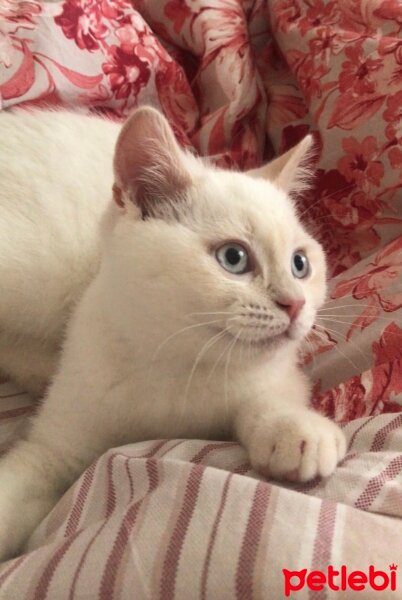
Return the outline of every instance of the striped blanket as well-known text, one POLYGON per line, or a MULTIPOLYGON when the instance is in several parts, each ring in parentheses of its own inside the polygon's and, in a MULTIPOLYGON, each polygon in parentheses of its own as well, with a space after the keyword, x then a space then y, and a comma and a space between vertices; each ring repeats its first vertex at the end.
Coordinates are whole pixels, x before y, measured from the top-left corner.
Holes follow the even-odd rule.
MULTIPOLYGON (((297 199, 303 220, 323 242, 329 261, 330 293, 305 352, 304 364, 314 381, 313 406, 342 424, 349 440, 348 454, 332 478, 302 486, 280 485, 263 480, 250 470, 244 451, 237 444, 191 440, 156 440, 110 450, 86 471, 34 533, 26 554, 0 566, 0 600, 138 600, 145 599, 260 600, 305 599, 355 598, 359 570, 368 581, 360 598, 402 598, 402 580, 394 566, 402 567, 402 172, 401 9, 396 0, 66 0, 60 1, 0 0, 0 110, 21 104, 61 106, 123 118, 135 105, 153 104, 167 115, 180 142, 226 167, 250 168, 291 146, 311 130, 321 150, 314 189, 297 199), (373 581, 376 571, 386 574, 388 585, 381 590, 381 574, 373 581), (331 581, 331 569, 341 571, 340 580, 331 581)), ((0 384, 0 450, 6 449, 19 434, 34 408, 28 397, 8 383, 0 384)))
MULTIPOLYGON (((332 478, 298 486, 284 486, 265 481, 250 469, 244 450, 238 444, 195 440, 163 440, 144 442, 110 450, 85 472, 31 537, 29 552, 3 565, 0 570, 0 598, 6 600, 66 600, 81 599, 118 600, 229 599, 281 599, 285 597, 284 569, 299 571, 303 569, 323 571, 330 565, 339 570, 343 564, 349 569, 366 571, 370 565, 389 574, 390 564, 402 565, 402 490, 400 475, 402 471, 402 414, 385 414, 354 420, 344 426, 348 441, 348 453, 332 478)), ((27 398, 6 384, 1 387, 0 440, 5 445, 32 408, 27 398)), ((347 593, 333 596, 331 591, 313 592, 306 587, 293 596, 301 599, 351 598, 347 593)), ((367 588, 363 598, 400 598, 402 587, 400 582, 398 595, 389 590, 380 593, 367 588)))

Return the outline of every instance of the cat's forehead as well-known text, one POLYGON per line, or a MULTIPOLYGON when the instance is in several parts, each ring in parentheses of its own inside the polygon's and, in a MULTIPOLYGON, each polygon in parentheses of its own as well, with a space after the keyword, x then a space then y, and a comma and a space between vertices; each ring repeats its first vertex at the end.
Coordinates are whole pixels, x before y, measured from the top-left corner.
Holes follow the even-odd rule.
POLYGON ((244 174, 233 172, 219 172, 212 172, 210 177, 202 182, 200 191, 201 195, 200 204, 210 228, 220 237, 230 236, 235 237, 257 238, 259 242, 269 246, 283 244, 292 237, 303 235, 303 230, 298 220, 292 203, 286 194, 272 183, 261 179, 255 179, 244 174))

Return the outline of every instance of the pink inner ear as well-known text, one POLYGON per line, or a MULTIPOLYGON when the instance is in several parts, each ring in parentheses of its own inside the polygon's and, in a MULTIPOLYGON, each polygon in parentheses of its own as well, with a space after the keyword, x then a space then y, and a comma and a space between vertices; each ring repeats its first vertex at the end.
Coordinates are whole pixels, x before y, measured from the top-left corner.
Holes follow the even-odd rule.
POLYGON ((113 198, 115 202, 119 207, 124 208, 124 203, 122 199, 122 190, 116 185, 118 184, 114 184, 112 189, 113 191, 113 198))
MULTIPOLYGON (((191 179, 185 163, 185 158, 166 119, 154 109, 148 108, 143 108, 134 112, 125 124, 118 138, 115 152, 114 165, 117 188, 121 189, 126 196, 140 207, 142 214, 147 215, 163 200, 176 195, 189 185, 191 179)), ((115 195, 115 200, 118 204, 124 199, 115 195)))

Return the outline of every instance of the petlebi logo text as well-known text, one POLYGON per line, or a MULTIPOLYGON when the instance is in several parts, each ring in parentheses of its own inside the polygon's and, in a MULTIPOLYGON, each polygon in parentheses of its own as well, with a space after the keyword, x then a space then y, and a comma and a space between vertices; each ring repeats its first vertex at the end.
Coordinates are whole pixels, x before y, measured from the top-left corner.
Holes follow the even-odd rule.
POLYGON ((349 571, 346 565, 342 565, 339 570, 329 565, 325 571, 316 570, 310 571, 303 569, 299 571, 291 571, 287 569, 282 570, 284 578, 284 592, 286 597, 293 596, 297 599, 297 593, 306 587, 310 590, 319 592, 326 588, 335 591, 344 591, 349 590, 359 592, 370 588, 381 593, 385 590, 395 591, 397 586, 397 564, 391 564, 388 571, 377 570, 374 565, 370 565, 366 571, 349 571))

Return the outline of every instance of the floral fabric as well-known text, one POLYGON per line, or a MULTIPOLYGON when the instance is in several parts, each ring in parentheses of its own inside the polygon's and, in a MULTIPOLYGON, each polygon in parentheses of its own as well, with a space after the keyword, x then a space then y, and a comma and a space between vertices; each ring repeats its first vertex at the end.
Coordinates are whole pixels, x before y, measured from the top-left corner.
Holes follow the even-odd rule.
MULTIPOLYGON (((0 108, 4 110, 16 105, 44 106, 48 104, 123 118, 136 106, 150 103, 166 113, 180 142, 226 167, 248 169, 291 147, 309 131, 315 134, 317 152, 315 187, 296 200, 302 219, 323 243, 328 256, 330 295, 307 346, 304 361, 314 380, 313 405, 344 424, 364 416, 372 428, 382 430, 384 413, 401 412, 402 402, 402 77, 401 5, 396 0, 120 0, 69 0, 52 2, 0 0, 0 108)), ((391 479, 395 496, 401 498, 402 482, 400 469, 385 468, 375 476, 391 479)), ((15 420, 23 417, 18 404, 7 421, 8 438, 12 438, 15 420)), ((335 484, 329 487, 328 498, 338 501, 340 497, 335 484)), ((376 464, 375 442, 367 462, 376 464)))

